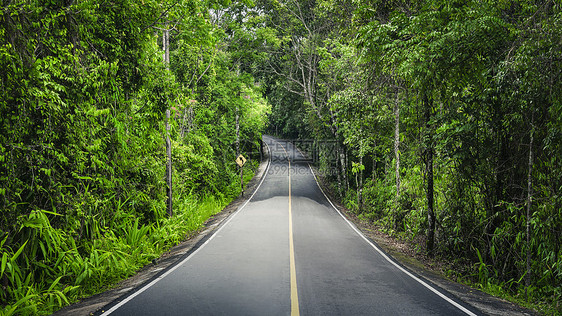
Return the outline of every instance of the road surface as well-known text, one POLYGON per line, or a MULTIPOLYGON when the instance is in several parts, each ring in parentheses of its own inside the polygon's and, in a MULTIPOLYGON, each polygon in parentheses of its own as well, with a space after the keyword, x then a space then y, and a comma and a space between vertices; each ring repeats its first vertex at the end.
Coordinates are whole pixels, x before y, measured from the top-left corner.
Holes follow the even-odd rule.
POLYGON ((271 152, 271 161, 259 186, 252 197, 235 213, 200 247, 180 263, 137 291, 106 308, 104 315, 329 315, 478 315, 479 312, 457 300, 443 290, 436 288, 395 263, 366 238, 334 208, 319 187, 311 170, 298 150, 289 143, 269 137, 263 137, 271 152))

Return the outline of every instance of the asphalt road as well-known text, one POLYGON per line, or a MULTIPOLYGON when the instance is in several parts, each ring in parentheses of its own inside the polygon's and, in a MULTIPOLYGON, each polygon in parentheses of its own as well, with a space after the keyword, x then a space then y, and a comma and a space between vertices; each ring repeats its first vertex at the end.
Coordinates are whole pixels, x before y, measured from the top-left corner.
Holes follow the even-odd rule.
POLYGON ((289 143, 264 136, 271 153, 271 161, 260 185, 248 202, 235 213, 200 247, 180 263, 134 293, 109 306, 104 315, 299 315, 419 315, 471 315, 479 313, 428 282, 414 275, 390 259, 365 237, 334 208, 319 187, 311 170, 298 151, 289 143))

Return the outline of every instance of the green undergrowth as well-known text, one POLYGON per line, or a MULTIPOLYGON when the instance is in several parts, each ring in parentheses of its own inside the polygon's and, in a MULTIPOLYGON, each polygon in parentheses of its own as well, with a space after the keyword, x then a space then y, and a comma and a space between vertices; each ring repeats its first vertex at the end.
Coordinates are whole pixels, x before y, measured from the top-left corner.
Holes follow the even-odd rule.
MULTIPOLYGON (((190 194, 176 201, 174 215, 150 224, 143 224, 136 218, 125 212, 115 212, 120 216, 113 221, 120 224, 112 228, 97 225, 90 227, 89 235, 98 237, 87 241, 77 242, 76 237, 64 230, 52 227, 50 218, 60 216, 56 213, 44 210, 33 211, 28 215, 19 217, 20 230, 25 233, 28 238, 18 250, 3 246, 9 236, 5 236, 0 242, 1 253, 0 279, 4 297, 13 299, 0 310, 0 315, 46 315, 82 298, 101 292, 110 288, 116 283, 132 275, 141 268, 199 229, 209 217, 219 212, 234 198, 240 193, 239 182, 232 184, 231 196, 201 195, 190 194)), ((250 168, 245 167, 245 184, 253 177, 257 161, 250 168)))
MULTIPOLYGON (((545 315, 562 315, 562 306, 560 306, 561 289, 559 284, 548 282, 552 276, 545 271, 539 281, 526 288, 524 274, 517 278, 505 280, 501 270, 486 262, 485 257, 477 247, 471 249, 476 255, 472 258, 452 253, 445 247, 439 247, 430 259, 442 266, 446 267, 442 272, 447 278, 474 288, 545 315)), ((411 197, 422 195, 414 189, 410 182, 420 180, 404 177, 402 197, 398 208, 393 197, 392 181, 384 182, 384 180, 368 181, 363 190, 362 208, 358 207, 356 190, 348 190, 341 199, 344 205, 358 216, 362 220, 367 220, 377 225, 378 229, 391 236, 407 242, 414 251, 427 254, 425 243, 426 218, 421 201, 411 197)), ((443 234, 438 235, 439 240, 453 239, 454 236, 443 234)), ((336 187, 335 182, 330 182, 331 188, 335 193, 336 187)))
POLYGON ((538 287, 536 286, 531 286, 525 290, 523 286, 524 282, 524 278, 501 281, 493 270, 484 263, 480 258, 478 263, 471 265, 467 265, 458 269, 464 271, 461 273, 458 271, 450 269, 444 272, 445 276, 460 283, 482 291, 493 296, 509 301, 518 305, 535 311, 542 315, 562 315, 562 308, 559 301, 560 294, 559 289, 551 286, 538 287))
POLYGON ((450 269, 444 272, 445 276, 452 280, 479 290, 486 293, 513 303, 526 308, 533 310, 541 315, 562 315, 562 307, 556 298, 561 294, 547 295, 544 294, 545 290, 540 288, 532 287, 528 290, 528 298, 523 290, 515 292, 508 290, 513 287, 513 283, 518 283, 522 280, 517 280, 509 282, 502 282, 491 278, 482 280, 479 271, 476 267, 473 274, 466 275, 462 275, 458 272, 450 269))
POLYGON ((73 237, 63 230, 52 227, 45 211, 36 211, 21 219, 21 225, 31 233, 30 238, 18 249, 3 251, 0 275, 4 282, 14 286, 2 287, 9 297, 19 298, 16 302, 5 306, 2 315, 19 315, 48 314, 81 298, 103 291, 115 283, 133 274, 140 268, 154 259, 182 240, 191 232, 197 230, 208 217, 222 209, 226 201, 210 196, 200 198, 192 197, 182 202, 174 216, 149 225, 141 225, 137 219, 123 217, 120 226, 112 230, 99 227, 102 237, 78 245, 73 237), (38 253, 45 259, 40 261, 31 260, 31 255, 20 258, 23 252, 30 254, 38 253))

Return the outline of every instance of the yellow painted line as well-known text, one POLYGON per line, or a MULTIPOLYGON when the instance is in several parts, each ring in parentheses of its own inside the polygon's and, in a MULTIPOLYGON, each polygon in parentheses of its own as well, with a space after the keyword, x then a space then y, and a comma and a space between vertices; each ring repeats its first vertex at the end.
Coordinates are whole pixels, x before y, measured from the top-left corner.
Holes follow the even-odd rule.
POLYGON ((289 240, 290 262, 290 272, 291 294, 291 315, 296 316, 300 315, 299 308, 298 296, 297 285, 296 270, 294 250, 293 231, 292 219, 291 192, 290 159, 289 162, 289 240))
POLYGON ((279 143, 282 147, 287 157, 288 161, 288 172, 289 192, 288 199, 289 203, 288 207, 289 211, 289 249, 290 271, 290 284, 291 316, 299 316, 300 314, 298 296, 297 285, 296 270, 295 257, 293 235, 293 231, 291 191, 291 165, 289 156, 283 145, 279 143))

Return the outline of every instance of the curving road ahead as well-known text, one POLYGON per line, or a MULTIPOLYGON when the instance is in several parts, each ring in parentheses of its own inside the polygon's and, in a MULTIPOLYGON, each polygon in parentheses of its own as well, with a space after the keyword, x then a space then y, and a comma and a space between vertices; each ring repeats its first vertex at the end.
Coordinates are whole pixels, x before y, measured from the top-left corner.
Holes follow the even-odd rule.
POLYGON ((263 137, 271 152, 271 160, 258 188, 252 197, 236 212, 199 248, 177 265, 121 301, 112 304, 103 315, 347 315, 475 315, 480 314, 456 299, 446 292, 417 277, 390 259, 363 235, 334 208, 319 187, 311 170, 297 149, 289 143, 269 137, 263 137))

